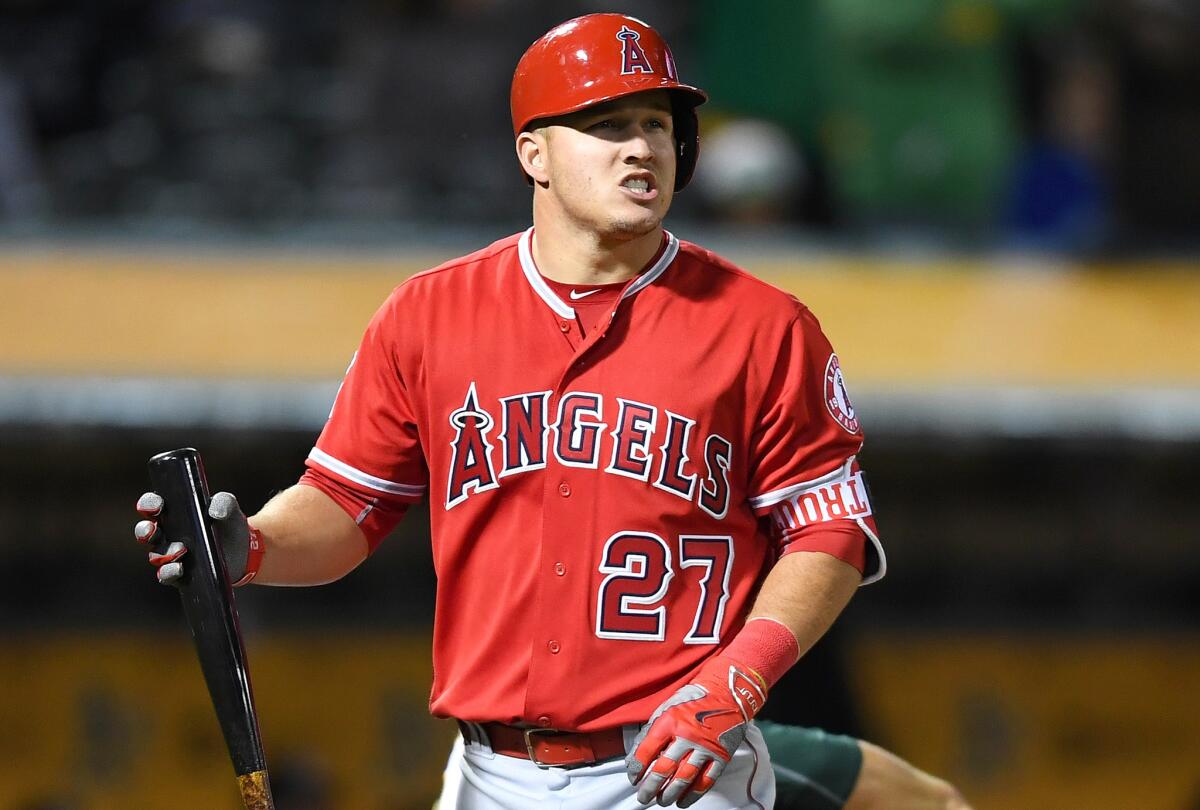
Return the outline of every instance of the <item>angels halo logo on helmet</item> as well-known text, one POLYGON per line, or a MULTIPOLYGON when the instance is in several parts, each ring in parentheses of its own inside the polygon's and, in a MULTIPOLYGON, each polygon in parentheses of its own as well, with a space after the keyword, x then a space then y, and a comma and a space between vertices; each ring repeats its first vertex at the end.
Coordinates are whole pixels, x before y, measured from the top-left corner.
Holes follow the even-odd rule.
POLYGON ((623 43, 622 58, 622 75, 630 75, 636 73, 653 73, 654 71, 639 44, 640 34, 624 24, 616 36, 623 43))
POLYGON ((509 99, 514 135, 528 129, 534 121, 564 115, 601 103, 644 91, 667 90, 671 99, 677 154, 675 191, 685 188, 694 171, 699 151, 698 120, 694 109, 708 99, 701 89, 680 82, 674 58, 665 40, 649 24, 630 16, 601 12, 574 18, 551 29, 528 48, 515 69, 509 99))

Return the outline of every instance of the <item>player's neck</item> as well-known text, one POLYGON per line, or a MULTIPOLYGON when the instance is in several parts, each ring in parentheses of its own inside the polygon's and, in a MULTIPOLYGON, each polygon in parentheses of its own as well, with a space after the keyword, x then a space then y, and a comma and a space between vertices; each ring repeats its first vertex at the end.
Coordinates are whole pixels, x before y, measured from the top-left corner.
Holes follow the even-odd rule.
POLYGON ((546 277, 565 284, 603 284, 624 281, 634 277, 644 269, 659 251, 664 236, 661 226, 642 236, 624 240, 606 240, 596 233, 556 227, 535 220, 535 227, 532 243, 532 253, 539 272, 546 277))

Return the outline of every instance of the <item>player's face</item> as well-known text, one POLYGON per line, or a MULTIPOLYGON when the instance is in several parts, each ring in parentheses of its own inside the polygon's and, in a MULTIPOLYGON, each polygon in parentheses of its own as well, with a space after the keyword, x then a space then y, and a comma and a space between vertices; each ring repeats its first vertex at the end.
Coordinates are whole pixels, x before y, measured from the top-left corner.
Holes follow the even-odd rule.
POLYGON ((614 100, 556 120, 546 131, 546 189, 553 201, 554 207, 578 225, 606 237, 629 240, 658 230, 673 198, 676 164, 670 100, 667 91, 649 91, 614 100))

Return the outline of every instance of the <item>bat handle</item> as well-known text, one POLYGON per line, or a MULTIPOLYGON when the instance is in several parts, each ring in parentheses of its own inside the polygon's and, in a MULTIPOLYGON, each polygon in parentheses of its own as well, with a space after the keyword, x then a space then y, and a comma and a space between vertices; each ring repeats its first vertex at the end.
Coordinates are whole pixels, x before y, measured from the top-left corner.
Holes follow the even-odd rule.
POLYGON ((208 519, 209 491, 200 454, 191 447, 158 454, 148 462, 153 489, 165 499, 165 508, 159 519, 168 538, 183 543, 188 551, 187 563, 177 585, 202 669, 247 810, 274 810, 250 683, 249 672, 236 609, 223 558, 208 519))

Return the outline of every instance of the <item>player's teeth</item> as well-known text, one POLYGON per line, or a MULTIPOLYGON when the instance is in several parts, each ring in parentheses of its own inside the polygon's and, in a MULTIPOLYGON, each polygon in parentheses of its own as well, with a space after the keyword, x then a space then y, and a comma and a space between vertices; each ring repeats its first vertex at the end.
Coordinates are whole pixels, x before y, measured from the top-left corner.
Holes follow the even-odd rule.
POLYGON ((635 179, 631 179, 624 182, 624 186, 633 190, 643 191, 647 191, 649 187, 648 181, 635 179))

